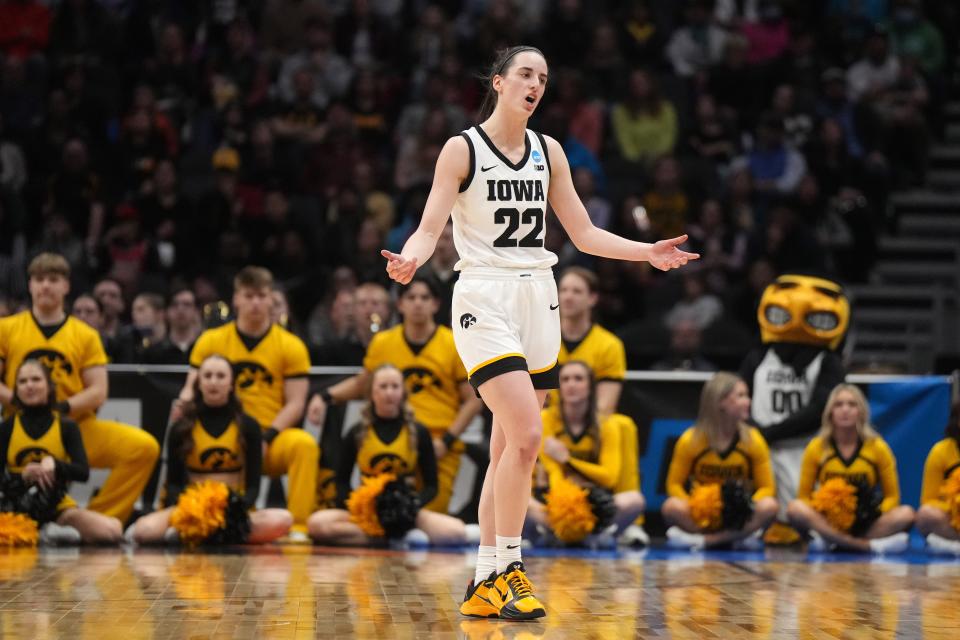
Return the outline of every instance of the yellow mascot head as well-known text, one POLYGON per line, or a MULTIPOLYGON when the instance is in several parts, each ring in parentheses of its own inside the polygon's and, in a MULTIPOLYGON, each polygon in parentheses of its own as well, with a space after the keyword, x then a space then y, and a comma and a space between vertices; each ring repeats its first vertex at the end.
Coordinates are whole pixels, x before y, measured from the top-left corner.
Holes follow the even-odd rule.
POLYGON ((795 274, 785 274, 780 276, 764 290, 758 309, 758 318, 763 343, 800 343, 824 347, 834 350, 840 345, 849 326, 850 314, 849 302, 842 287, 836 282, 822 278, 795 274))

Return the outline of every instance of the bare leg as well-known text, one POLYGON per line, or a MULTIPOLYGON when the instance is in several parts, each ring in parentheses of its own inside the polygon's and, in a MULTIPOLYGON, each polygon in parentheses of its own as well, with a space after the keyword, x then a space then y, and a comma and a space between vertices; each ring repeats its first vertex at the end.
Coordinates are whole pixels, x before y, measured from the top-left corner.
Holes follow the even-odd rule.
POLYGON ((702 533, 701 529, 696 524, 693 520, 689 509, 689 505, 687 501, 676 497, 670 497, 663 504, 661 510, 664 518, 668 526, 673 525, 677 526, 689 533, 702 533))
POLYGON ((739 530, 727 530, 710 533, 704 531, 694 522, 690 513, 688 501, 677 498, 670 498, 663 504, 662 511, 665 519, 669 524, 678 526, 689 533, 703 534, 705 547, 717 546, 728 544, 747 537, 757 531, 770 525, 777 514, 778 504, 774 498, 764 498, 754 503, 753 514, 743 528, 739 530))
POLYGON ((495 534, 496 535, 494 502, 494 480, 496 476, 496 469, 506 444, 504 433, 496 417, 494 415, 490 444, 490 461, 483 481, 478 510, 478 522, 481 532, 480 546, 496 546, 495 534))
POLYGON ((293 516, 287 509, 269 508, 250 513, 251 527, 248 543, 253 544, 259 544, 271 542, 287 534, 293 524, 293 516))
POLYGON ((317 542, 323 544, 349 546, 363 546, 371 543, 371 538, 366 535, 359 526, 352 522, 348 511, 340 509, 325 509, 314 513, 309 516, 307 523, 309 535, 317 542))
POLYGON ((614 521, 617 527, 615 535, 619 535, 623 530, 634 522, 638 516, 644 512, 646 506, 644 497, 637 491, 626 491, 618 493, 613 496, 614 503, 617 509, 614 521))
POLYGON ((865 538, 870 539, 883 538, 907 530, 913 525, 915 518, 915 513, 912 507, 905 505, 899 505, 879 517, 866 532, 865 538))
POLYGON ((134 527, 133 537, 135 542, 142 545, 162 543, 166 532, 170 525, 170 518, 173 511, 174 507, 170 507, 140 517, 132 526, 134 527))
POLYGON ((494 492, 496 496, 494 507, 496 535, 508 537, 521 537, 531 490, 531 478, 541 443, 542 429, 540 410, 546 395, 546 391, 535 391, 528 372, 512 371, 496 377, 482 384, 479 390, 484 401, 497 418, 504 433, 506 444, 496 468, 494 482, 494 492))
POLYGON ((416 527, 425 532, 430 540, 431 544, 440 545, 457 545, 464 544, 466 540, 466 534, 464 522, 455 517, 430 511, 426 509, 421 509, 416 518, 416 527))
POLYGON ((74 527, 80 534, 83 542, 87 544, 118 544, 122 535, 122 525, 118 519, 85 509, 77 508, 69 508, 62 512, 57 519, 57 524, 74 527))
POLYGON ((926 536, 932 533, 949 540, 960 540, 960 533, 950 524, 948 514, 939 508, 928 505, 920 507, 916 515, 916 525, 921 534, 926 536))
POLYGON ((802 531, 813 530, 820 534, 826 541, 847 549, 864 552, 870 552, 869 541, 864 538, 858 538, 837 530, 827 521, 825 517, 806 503, 800 500, 792 500, 788 508, 788 519, 793 526, 802 531))

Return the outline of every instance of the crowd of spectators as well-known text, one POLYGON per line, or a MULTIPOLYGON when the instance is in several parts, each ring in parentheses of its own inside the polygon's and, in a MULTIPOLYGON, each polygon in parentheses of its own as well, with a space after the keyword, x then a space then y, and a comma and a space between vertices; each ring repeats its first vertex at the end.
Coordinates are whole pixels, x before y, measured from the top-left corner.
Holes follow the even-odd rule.
MULTIPOLYGON (((182 362, 204 318, 224 316, 234 274, 247 263, 266 266, 280 285, 276 314, 319 352, 368 330, 370 315, 351 321, 362 305, 380 304, 379 323, 389 323, 390 307, 374 284, 388 285, 378 249, 398 250, 418 223, 439 151, 446 139, 474 123, 484 88, 476 78, 500 47, 526 42, 543 48, 550 66, 549 90, 530 126, 560 140, 570 160, 575 184, 594 223, 638 240, 689 233, 691 249, 704 255, 697 269, 674 277, 651 272, 645 264, 597 260, 576 252, 552 217, 547 239, 563 267, 577 264, 597 271, 602 291, 596 319, 612 329, 662 325, 682 344, 695 343, 712 322, 728 321, 750 333, 758 294, 778 272, 811 268, 852 282, 868 280, 890 190, 922 184, 931 140, 938 135, 959 29, 954 3, 913 0, 686 0, 682 2, 551 0, 45 0, 0 0, 0 313, 18 309, 26 298, 24 262, 41 250, 62 253, 72 266, 73 312, 100 327, 115 361, 182 362)), ((456 257, 447 239, 438 251, 436 273, 448 281, 456 257)))

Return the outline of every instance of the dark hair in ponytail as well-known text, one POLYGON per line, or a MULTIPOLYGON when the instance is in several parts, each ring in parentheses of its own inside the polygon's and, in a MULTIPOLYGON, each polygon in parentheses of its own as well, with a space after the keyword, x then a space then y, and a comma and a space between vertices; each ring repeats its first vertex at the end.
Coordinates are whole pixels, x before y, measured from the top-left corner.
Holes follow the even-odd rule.
POLYGON ((535 52, 545 58, 543 52, 536 47, 525 45, 516 46, 499 50, 491 66, 487 75, 481 77, 486 86, 486 92, 480 108, 479 117, 480 121, 486 120, 492 113, 497 103, 498 95, 492 84, 495 75, 504 75, 509 71, 512 60, 517 54, 527 51, 535 52))

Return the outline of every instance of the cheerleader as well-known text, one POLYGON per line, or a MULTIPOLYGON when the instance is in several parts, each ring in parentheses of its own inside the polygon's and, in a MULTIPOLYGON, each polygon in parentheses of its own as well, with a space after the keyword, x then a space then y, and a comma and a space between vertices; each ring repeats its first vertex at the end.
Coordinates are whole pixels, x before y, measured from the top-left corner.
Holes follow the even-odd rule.
POLYGON ((345 508, 351 496, 351 480, 355 464, 359 469, 361 478, 369 481, 390 473, 399 480, 417 485, 416 513, 411 524, 423 532, 431 544, 452 545, 465 543, 465 524, 457 518, 418 507, 426 505, 436 496, 438 488, 437 463, 429 430, 413 420, 412 412, 407 404, 403 375, 395 366, 386 364, 375 369, 370 378, 369 401, 362 412, 363 420, 353 427, 344 438, 336 479, 339 508, 318 511, 308 519, 308 528, 311 538, 322 544, 354 546, 368 545, 383 536, 370 535, 370 528, 345 508))
POLYGON ((829 396, 823 412, 821 429, 806 447, 803 457, 797 499, 788 504, 788 519, 798 530, 811 532, 810 549, 820 551, 833 547, 880 554, 901 552, 907 548, 908 536, 905 532, 914 522, 914 510, 909 506, 900 504, 900 491, 894 455, 886 443, 870 424, 869 407, 863 394, 858 387, 845 383, 836 386, 829 396))
POLYGON ((921 498, 921 506, 917 513, 916 520, 917 529, 926 537, 928 547, 935 552, 949 554, 960 555, 960 402, 956 402, 952 405, 944 439, 934 445, 929 454, 925 463, 921 498))
MULTIPOLYGON (((566 478, 582 488, 599 487, 609 492, 613 492, 622 474, 622 434, 626 431, 625 423, 633 423, 628 416, 614 413, 600 420, 597 389, 592 370, 584 361, 573 360, 564 364, 559 371, 559 402, 542 412, 544 439, 539 459, 548 479, 547 493, 566 478)), ((645 509, 645 500, 638 490, 614 493, 612 497, 615 508, 613 523, 616 535, 632 523, 645 509)), ((528 522, 538 528, 551 529, 547 506, 532 497, 528 510, 528 522)))
POLYGON ((747 426, 751 401, 746 383, 736 375, 720 371, 709 378, 701 393, 697 422, 682 434, 674 449, 667 477, 667 498, 661 510, 668 527, 668 543, 675 547, 702 548, 737 543, 749 548, 759 547, 761 533, 774 519, 778 509, 768 447, 757 429, 747 426))
MULTIPOLYGON (((70 481, 85 482, 89 476, 89 467, 79 428, 75 422, 56 410, 56 389, 49 370, 37 360, 27 359, 21 363, 15 374, 13 404, 16 412, 0 425, 0 476, 19 474, 27 484, 36 485, 46 493, 64 491, 70 481)), ((81 543, 114 544, 120 541, 122 530, 121 522, 116 518, 78 507, 73 499, 65 494, 55 508, 55 519, 44 526, 39 537, 41 542, 74 544, 81 543)))
MULTIPOLYGON (((172 425, 167 442, 167 472, 164 501, 166 508, 139 518, 128 530, 127 537, 140 544, 149 544, 178 541, 178 533, 170 524, 180 496, 190 485, 204 481, 218 482, 241 494, 246 508, 252 510, 259 493, 264 444, 259 425, 249 416, 243 413, 234 392, 234 374, 230 363, 222 356, 210 355, 201 362, 194 384, 194 401, 184 404, 183 417, 172 425)), ((252 544, 266 543, 286 535, 292 526, 292 515, 286 509, 265 509, 249 512, 250 532, 245 541, 252 544)))

